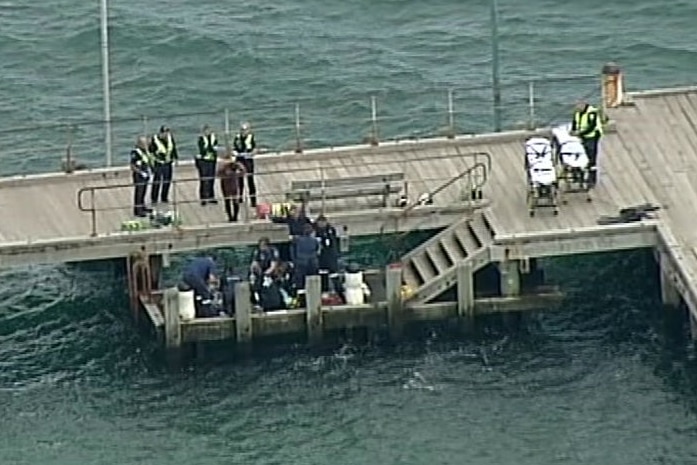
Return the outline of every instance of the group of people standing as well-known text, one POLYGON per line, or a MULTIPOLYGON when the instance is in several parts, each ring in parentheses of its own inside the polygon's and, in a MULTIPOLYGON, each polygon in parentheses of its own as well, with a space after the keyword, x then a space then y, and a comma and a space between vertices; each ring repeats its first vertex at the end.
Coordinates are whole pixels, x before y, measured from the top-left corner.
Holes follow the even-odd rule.
MULTIPOLYGON (((249 123, 243 123, 238 134, 234 136, 231 153, 226 151, 222 164, 218 166, 220 150, 217 138, 208 125, 204 126, 197 142, 198 153, 195 157, 195 164, 199 178, 199 197, 202 206, 218 204, 215 193, 215 179, 219 178, 227 219, 232 222, 237 221, 244 192, 245 180, 248 185, 250 205, 256 208, 256 187, 254 179, 254 156, 257 151, 256 140, 249 123)), ((134 187, 133 214, 138 217, 147 217, 153 210, 146 205, 146 193, 148 185, 151 184, 150 199, 151 205, 169 203, 169 194, 174 172, 173 166, 178 162, 179 156, 176 143, 168 126, 162 126, 159 132, 149 139, 143 136, 138 138, 130 156, 130 165, 134 187)))

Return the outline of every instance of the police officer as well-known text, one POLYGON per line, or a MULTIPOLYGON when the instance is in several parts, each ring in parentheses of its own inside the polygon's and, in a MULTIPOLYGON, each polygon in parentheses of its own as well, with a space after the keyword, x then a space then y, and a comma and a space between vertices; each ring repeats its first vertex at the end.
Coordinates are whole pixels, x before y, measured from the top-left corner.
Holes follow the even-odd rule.
POLYGON ((161 126, 159 133, 153 136, 151 141, 150 150, 153 155, 153 182, 151 190, 151 199, 152 203, 156 203, 160 201, 167 204, 171 180, 173 176, 173 169, 172 164, 178 157, 176 145, 170 130, 167 126, 161 126))
MULTIPOLYGON (((256 207, 256 188, 254 178, 254 156, 256 152, 256 142, 255 137, 248 122, 244 122, 240 127, 240 131, 235 137, 233 141, 233 148, 238 161, 244 166, 247 174, 246 178, 249 191, 250 204, 253 208, 256 207)), ((244 177, 239 180, 239 193, 242 198, 244 190, 244 177)))
POLYGON ((291 247, 291 258, 294 265, 294 282, 296 290, 304 289, 306 277, 312 275, 318 274, 319 269, 318 256, 320 247, 317 240, 313 235, 313 226, 307 223, 304 227, 302 235, 294 237, 291 247))
POLYGON ((320 215, 316 220, 315 225, 315 236, 319 245, 319 273, 322 278, 322 288, 325 292, 329 290, 329 278, 334 282, 335 288, 338 280, 338 269, 339 251, 338 236, 334 227, 329 223, 324 215, 320 215))
POLYGON ((147 186, 151 176, 152 160, 148 148, 148 143, 146 138, 142 136, 137 139, 136 144, 130 155, 130 165, 134 187, 133 210, 133 214, 138 217, 146 217, 152 210, 145 206, 145 199, 147 186))
POLYGON ((199 194, 201 205, 212 204, 217 204, 214 191, 214 182, 216 174, 216 165, 218 153, 217 154, 218 147, 217 138, 208 125, 202 127, 202 133, 198 139, 198 154, 195 160, 196 167, 200 178, 199 190, 199 194))
POLYGON ((590 105, 586 101, 581 101, 576 106, 576 110, 573 117, 571 134, 580 138, 589 160, 589 174, 588 181, 589 187, 594 187, 597 181, 597 162, 599 141, 603 134, 603 124, 598 109, 590 105))

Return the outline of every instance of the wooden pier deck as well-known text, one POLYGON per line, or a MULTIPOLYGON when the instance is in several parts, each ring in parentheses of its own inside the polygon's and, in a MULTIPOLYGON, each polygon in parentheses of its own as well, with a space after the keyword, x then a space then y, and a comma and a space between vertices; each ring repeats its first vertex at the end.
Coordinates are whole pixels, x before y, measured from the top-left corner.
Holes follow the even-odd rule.
MULTIPOLYGON (((532 132, 520 131, 489 135, 410 141, 310 151, 302 154, 289 153, 261 155, 257 163, 259 190, 264 201, 281 201, 292 180, 325 179, 397 172, 404 173, 411 199, 478 165, 484 167, 470 172, 435 196, 433 205, 411 209, 407 215, 393 207, 356 211, 357 205, 333 204, 338 211, 331 214, 334 223, 347 226, 351 235, 444 227, 470 216, 473 210, 488 205, 486 216, 492 239, 486 246, 488 260, 497 261, 655 246, 661 258, 665 300, 675 302, 681 296, 697 319, 697 87, 629 94, 625 105, 607 111, 615 129, 606 134, 601 144, 599 183, 590 204, 582 198, 570 198, 557 217, 543 211, 529 218, 525 201, 526 188, 523 167, 523 142, 532 132), (663 206, 656 220, 616 226, 597 226, 598 216, 616 214, 620 208, 648 202, 663 206), (484 203, 472 203, 461 198, 472 182, 483 182, 484 203)), ((196 184, 191 164, 183 163, 177 170, 178 183, 173 197, 184 220, 183 228, 129 233, 119 233, 119 224, 129 217, 131 189, 126 167, 69 174, 53 174, 0 179, 0 205, 5 219, 0 226, 0 265, 122 257, 137 250, 158 254, 256 241, 263 234, 280 241, 286 237, 285 228, 264 221, 246 220, 238 224, 223 223, 222 206, 201 208, 196 200, 196 184), (75 200, 82 188, 84 204, 95 207, 96 228, 89 211, 80 211, 75 200)))

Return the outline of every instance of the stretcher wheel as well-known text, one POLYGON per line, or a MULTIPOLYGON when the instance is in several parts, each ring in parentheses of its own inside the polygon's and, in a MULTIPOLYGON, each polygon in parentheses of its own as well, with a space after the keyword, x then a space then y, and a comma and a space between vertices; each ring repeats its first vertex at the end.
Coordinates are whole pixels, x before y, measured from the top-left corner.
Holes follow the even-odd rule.
POLYGON ((534 210, 530 210, 529 213, 529 215, 531 218, 535 216, 535 212, 534 210))
POLYGON ((559 210, 555 208, 553 212, 554 217, 555 216, 558 216, 559 212, 559 210))
POLYGON ((586 202, 591 203, 593 200, 591 196, 589 194, 586 199, 586 202))

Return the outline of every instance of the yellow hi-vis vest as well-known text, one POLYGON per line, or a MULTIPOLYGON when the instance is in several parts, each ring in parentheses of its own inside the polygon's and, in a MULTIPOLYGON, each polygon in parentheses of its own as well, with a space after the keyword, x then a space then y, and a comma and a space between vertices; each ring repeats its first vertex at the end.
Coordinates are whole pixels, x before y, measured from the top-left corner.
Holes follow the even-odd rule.
POLYGON ((152 157, 150 153, 144 150, 139 147, 136 147, 135 150, 138 155, 140 159, 136 163, 137 168, 146 169, 152 165, 152 157))
POLYGON ((171 134, 167 134, 166 139, 166 146, 157 134, 153 138, 157 150, 155 154, 155 162, 160 163, 168 163, 172 161, 173 141, 171 134))
POLYGON ((589 105, 584 113, 576 112, 574 116, 575 127, 579 133, 585 132, 589 127, 589 115, 593 113, 596 115, 595 122, 595 129, 582 137, 588 139, 599 137, 603 135, 603 130, 601 118, 599 112, 595 107, 589 105))
POLYGON ((216 160, 217 153, 217 139, 214 133, 211 133, 208 137, 202 134, 203 143, 204 155, 200 156, 201 159, 209 161, 213 161, 216 160))

